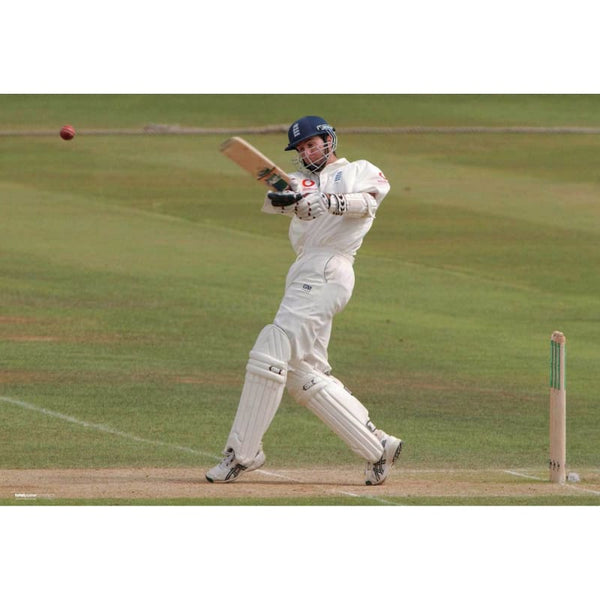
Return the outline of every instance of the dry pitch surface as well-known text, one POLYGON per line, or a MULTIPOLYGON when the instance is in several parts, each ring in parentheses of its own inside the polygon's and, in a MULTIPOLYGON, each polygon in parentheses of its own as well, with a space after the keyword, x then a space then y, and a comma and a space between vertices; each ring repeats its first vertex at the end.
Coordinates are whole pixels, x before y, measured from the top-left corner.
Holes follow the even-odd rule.
POLYGON ((510 497, 522 499, 553 496, 600 497, 600 471, 580 472, 581 481, 562 485, 550 484, 541 472, 498 470, 407 470, 397 468, 383 486, 368 487, 363 484, 360 468, 345 468, 339 469, 262 469, 245 475, 243 479, 231 484, 210 484, 204 479, 204 469, 175 468, 16 470, 0 470, 0 497, 7 499, 76 499, 155 500, 168 499, 231 500, 233 505, 238 500, 272 500, 294 498, 310 503, 311 498, 331 498, 331 505, 349 497, 364 498, 385 504, 403 504, 402 499, 425 497, 442 498, 503 498, 510 497))

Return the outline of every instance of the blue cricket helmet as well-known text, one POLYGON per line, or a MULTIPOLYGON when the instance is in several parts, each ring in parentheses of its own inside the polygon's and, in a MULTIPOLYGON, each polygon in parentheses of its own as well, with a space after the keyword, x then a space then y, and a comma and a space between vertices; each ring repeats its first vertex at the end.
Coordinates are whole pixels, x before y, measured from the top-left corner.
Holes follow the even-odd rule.
POLYGON ((332 150, 334 151, 337 144, 337 140, 334 128, 328 124, 326 120, 317 116, 305 116, 295 121, 290 127, 288 131, 288 135, 289 143, 285 150, 286 151, 294 150, 299 143, 311 137, 317 136, 332 135, 332 150))

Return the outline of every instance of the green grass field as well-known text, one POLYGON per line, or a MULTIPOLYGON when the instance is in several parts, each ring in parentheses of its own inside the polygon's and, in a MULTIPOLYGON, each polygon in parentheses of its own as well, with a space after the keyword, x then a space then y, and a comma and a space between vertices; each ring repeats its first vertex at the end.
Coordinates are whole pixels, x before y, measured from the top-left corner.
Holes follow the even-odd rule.
MULTIPOLYGON (((275 315, 292 252, 287 241, 287 219, 260 213, 264 190, 217 151, 224 136, 78 136, 67 144, 56 135, 46 137, 0 136, 0 302, 0 469, 209 468, 220 454, 236 408, 248 353, 259 331, 275 315)), ((549 497, 384 497, 398 504, 600 504, 598 477, 600 471, 598 381, 600 325, 600 136, 588 134, 359 134, 340 135, 339 154, 350 159, 367 158, 382 168, 393 186, 356 261, 356 292, 346 311, 337 318, 329 354, 336 374, 365 402, 378 426, 407 440, 399 470, 512 470, 543 479, 547 478, 549 336, 562 329, 568 338, 568 395, 567 449, 569 468, 583 475, 577 499, 559 489, 549 497)), ((323 114, 334 126, 471 125, 600 126, 600 96, 186 96, 55 96, 0 96, 0 131, 56 130, 70 122, 77 130, 140 127, 153 123, 200 127, 238 127, 286 123, 304 114, 323 114)), ((264 442, 269 469, 355 466, 359 475, 363 464, 324 426, 287 396, 264 442)), ((284 134, 244 136, 283 166, 288 166, 284 134)), ((314 503, 376 503, 380 500, 345 497, 315 498, 314 503)), ((159 503, 232 503, 236 500, 171 499, 159 503)), ((274 502, 250 497, 238 504, 274 502)), ((291 497, 281 503, 308 503, 291 497)), ((5 496, 3 504, 23 503, 5 496)))

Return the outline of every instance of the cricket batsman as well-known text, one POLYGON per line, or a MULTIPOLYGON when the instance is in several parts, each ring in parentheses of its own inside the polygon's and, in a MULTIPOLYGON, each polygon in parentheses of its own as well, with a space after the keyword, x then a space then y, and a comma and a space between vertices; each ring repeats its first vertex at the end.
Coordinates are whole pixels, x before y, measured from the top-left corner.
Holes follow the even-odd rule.
POLYGON ((328 349, 334 316, 345 308, 351 297, 355 281, 353 262, 366 234, 371 228, 378 208, 390 189, 388 181, 377 167, 365 160, 350 161, 336 156, 337 138, 334 128, 320 116, 304 116, 289 127, 287 151, 295 151, 298 170, 291 175, 290 190, 267 193, 262 210, 267 213, 280 214, 290 218, 289 239, 297 257, 288 271, 284 294, 274 320, 262 329, 250 353, 238 408, 225 447, 222 461, 206 473, 208 482, 225 483, 236 481, 242 474, 261 468, 266 460, 262 447, 262 440, 274 417, 286 388, 292 397, 319 418, 357 455, 365 461, 365 481, 367 485, 379 485, 385 481, 402 448, 402 441, 377 428, 370 419, 368 410, 333 374, 328 359, 328 349))

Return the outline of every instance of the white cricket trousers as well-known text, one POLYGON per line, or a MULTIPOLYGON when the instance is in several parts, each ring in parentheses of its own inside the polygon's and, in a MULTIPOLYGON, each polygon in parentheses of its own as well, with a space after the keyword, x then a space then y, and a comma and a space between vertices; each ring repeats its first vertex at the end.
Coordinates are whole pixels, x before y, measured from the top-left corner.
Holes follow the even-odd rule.
POLYGON ((311 368, 323 373, 327 373, 332 370, 328 360, 328 349, 331 333, 333 317, 344 309, 352 295, 355 281, 352 257, 324 249, 316 249, 300 256, 290 268, 286 280, 285 292, 273 323, 284 330, 290 339, 291 349, 290 372, 296 368, 311 368))

